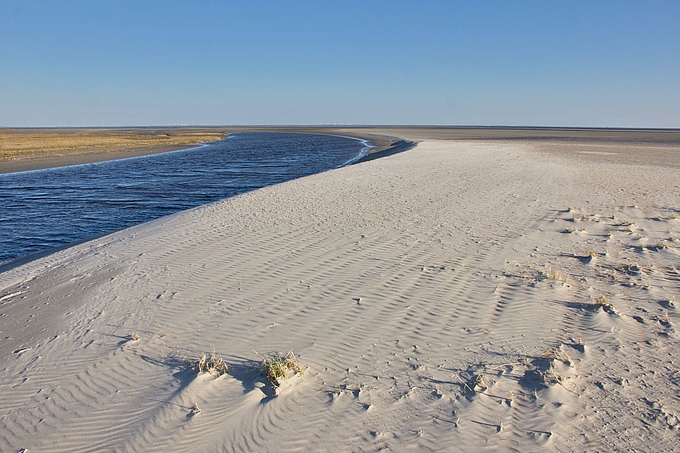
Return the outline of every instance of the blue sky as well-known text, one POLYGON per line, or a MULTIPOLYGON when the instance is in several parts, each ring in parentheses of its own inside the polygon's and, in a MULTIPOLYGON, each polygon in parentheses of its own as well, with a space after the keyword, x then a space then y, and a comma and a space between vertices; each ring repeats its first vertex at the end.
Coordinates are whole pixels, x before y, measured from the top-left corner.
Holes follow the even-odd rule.
POLYGON ((241 1, 198 0, 76 1, 1 0, 0 9, 0 126, 174 125, 179 124, 437 124, 648 127, 680 127, 680 2, 676 1, 369 1, 241 1))

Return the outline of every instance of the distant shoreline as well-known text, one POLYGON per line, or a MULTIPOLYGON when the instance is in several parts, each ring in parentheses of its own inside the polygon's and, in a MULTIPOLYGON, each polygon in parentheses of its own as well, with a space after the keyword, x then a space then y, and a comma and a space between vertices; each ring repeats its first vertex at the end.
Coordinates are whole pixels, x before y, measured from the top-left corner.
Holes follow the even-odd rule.
POLYGON ((149 129, 145 128, 87 129, 6 129, 0 129, 0 173, 5 173, 48 168, 133 157, 190 148, 205 143, 221 140, 226 136, 226 132, 214 129, 181 128, 149 129))
MULTIPOLYGON (((238 132, 295 132, 343 135, 370 141, 374 146, 358 163, 392 154, 410 148, 419 140, 430 139, 465 141, 509 141, 541 146, 548 145, 591 145, 614 144, 627 147, 643 145, 660 149, 680 147, 680 129, 639 129, 487 126, 354 126, 350 127, 286 126, 212 126, 208 127, 164 127, 160 128, 146 127, 96 128, 1 128, 0 134, 4 131, 20 131, 24 133, 68 134, 79 133, 91 133, 94 140, 99 134, 122 133, 148 138, 150 131, 199 134, 226 134, 238 132)), ((192 148, 209 141, 167 145, 160 140, 158 145, 101 149, 95 147, 49 155, 22 157, 12 160, 0 159, 0 173, 7 173, 50 168, 135 157, 192 148)))

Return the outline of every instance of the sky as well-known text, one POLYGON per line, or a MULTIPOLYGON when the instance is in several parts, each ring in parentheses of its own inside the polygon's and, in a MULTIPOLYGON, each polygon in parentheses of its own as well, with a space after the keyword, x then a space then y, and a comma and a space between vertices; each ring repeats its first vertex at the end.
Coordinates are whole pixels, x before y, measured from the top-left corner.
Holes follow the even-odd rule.
POLYGON ((371 0, 331 2, 322 1, 118 0, 0 0, 0 127, 59 126, 234 125, 375 125, 493 125, 680 128, 680 1, 670 1, 575 1, 436 1, 371 0))

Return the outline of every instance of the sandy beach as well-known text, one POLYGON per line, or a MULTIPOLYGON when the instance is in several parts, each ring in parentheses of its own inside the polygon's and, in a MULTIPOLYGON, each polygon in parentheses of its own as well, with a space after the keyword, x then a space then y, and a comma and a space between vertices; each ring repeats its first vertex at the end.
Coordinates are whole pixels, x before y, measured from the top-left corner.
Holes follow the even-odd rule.
POLYGON ((675 451, 680 442, 680 314, 680 131, 646 130, 443 128, 304 128, 375 140, 381 152, 403 139, 418 145, 404 152, 269 187, 143 224, 24 263, 3 268, 0 278, 0 451, 623 451, 675 451), (273 383, 261 371, 262 355, 293 351, 302 368, 273 383), (219 376, 194 369, 202 355, 221 357, 229 371, 219 376))

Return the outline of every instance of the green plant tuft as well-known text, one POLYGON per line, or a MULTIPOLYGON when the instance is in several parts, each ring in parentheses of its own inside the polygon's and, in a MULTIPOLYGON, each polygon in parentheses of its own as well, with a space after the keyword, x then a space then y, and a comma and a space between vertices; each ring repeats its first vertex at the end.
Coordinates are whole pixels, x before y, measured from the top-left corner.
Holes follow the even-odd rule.
POLYGON ((304 369, 291 349, 287 354, 283 355, 277 352, 268 355, 255 352, 256 354, 262 358, 261 371, 267 378, 274 388, 279 387, 282 379, 287 380, 290 373, 304 375, 304 369))

